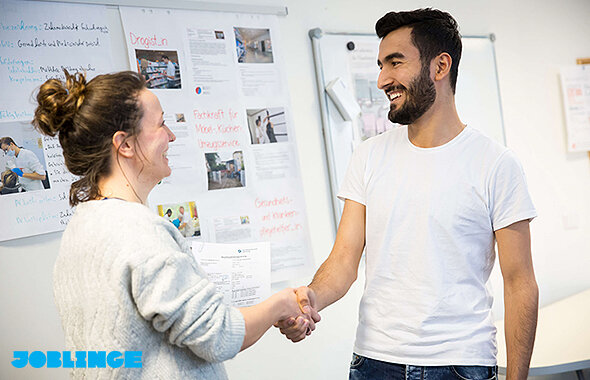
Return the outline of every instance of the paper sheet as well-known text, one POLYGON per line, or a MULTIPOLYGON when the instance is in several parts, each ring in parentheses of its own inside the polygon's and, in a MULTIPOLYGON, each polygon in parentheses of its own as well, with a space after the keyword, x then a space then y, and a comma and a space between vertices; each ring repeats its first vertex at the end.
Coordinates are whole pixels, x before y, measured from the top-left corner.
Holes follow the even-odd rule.
POLYGON ((224 294, 224 303, 237 307, 243 307, 255 305, 270 296, 270 243, 215 244, 194 241, 192 245, 192 251, 197 261, 208 275, 209 280, 215 284, 218 292, 224 294))
POLYGON ((583 151, 590 151, 590 65, 574 65, 561 68, 561 83, 566 120, 568 149, 570 152, 583 151))

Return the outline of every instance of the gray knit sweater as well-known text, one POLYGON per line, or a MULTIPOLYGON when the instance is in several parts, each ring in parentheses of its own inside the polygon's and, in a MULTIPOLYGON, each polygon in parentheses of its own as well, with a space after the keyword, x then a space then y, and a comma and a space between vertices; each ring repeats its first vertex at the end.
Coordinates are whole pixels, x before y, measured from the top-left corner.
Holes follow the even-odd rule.
POLYGON ((241 313, 235 308, 224 305, 221 296, 193 258, 188 243, 171 223, 159 217, 143 205, 114 199, 79 203, 63 235, 60 251, 54 267, 54 295, 65 333, 67 350, 77 351, 142 351, 142 368, 73 369, 72 378, 113 379, 227 379, 222 362, 235 356, 239 351, 245 335, 245 325, 241 313))

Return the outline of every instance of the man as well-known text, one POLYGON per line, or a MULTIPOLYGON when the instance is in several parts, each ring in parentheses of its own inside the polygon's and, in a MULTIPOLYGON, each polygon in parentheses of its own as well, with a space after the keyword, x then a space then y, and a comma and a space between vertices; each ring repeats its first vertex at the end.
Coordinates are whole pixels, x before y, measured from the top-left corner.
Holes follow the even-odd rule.
POLYGON ((266 133, 268 137, 270 143, 276 143, 277 141, 274 130, 274 126, 271 121, 268 109, 266 112, 266 116, 264 120, 266 123, 266 133))
POLYGON ((26 191, 30 191, 43 190, 44 188, 42 181, 46 179, 45 170, 36 155, 32 151, 18 147, 11 137, 2 137, 0 140, 0 146, 6 155, 14 158, 14 162, 16 167, 11 169, 15 173, 20 177, 19 181, 22 187, 26 191))
MULTIPOLYGON (((455 108, 454 95, 461 50, 461 42, 456 22, 448 13, 430 9, 421 9, 409 12, 389 12, 376 23, 376 31, 381 40, 378 59, 380 70, 378 84, 390 101, 389 120, 404 125, 366 141, 354 153, 339 196, 345 203, 334 247, 309 286, 298 288, 299 303, 310 316, 341 298, 355 281, 362 252, 366 248, 366 282, 359 312, 359 322, 350 373, 350 379, 382 379, 386 373, 393 379, 423 378, 438 379, 452 378, 487 379, 496 377, 495 330, 491 313, 492 297, 486 285, 495 259, 494 242, 498 243, 498 253, 504 284, 508 379, 526 379, 536 330, 538 292, 531 261, 529 223, 536 215, 520 165, 512 152, 462 123, 455 108)), ((306 337, 302 319, 278 322, 282 333, 295 342, 306 337)))
POLYGON ((175 84, 176 67, 175 67, 174 63, 170 61, 169 57, 165 55, 162 55, 163 62, 166 64, 166 69, 165 73, 167 81, 167 88, 174 88, 175 84))

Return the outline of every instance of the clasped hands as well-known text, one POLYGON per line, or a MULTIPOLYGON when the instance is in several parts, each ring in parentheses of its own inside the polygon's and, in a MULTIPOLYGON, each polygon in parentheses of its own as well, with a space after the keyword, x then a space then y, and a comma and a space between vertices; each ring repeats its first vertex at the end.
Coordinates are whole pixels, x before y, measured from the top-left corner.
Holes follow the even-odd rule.
POLYGON ((309 335, 315 330, 315 324, 321 320, 319 313, 315 309, 315 295, 314 291, 306 286, 302 286, 294 290, 293 295, 295 298, 296 305, 291 316, 285 319, 279 321, 274 324, 286 338, 294 342, 299 342, 309 335))

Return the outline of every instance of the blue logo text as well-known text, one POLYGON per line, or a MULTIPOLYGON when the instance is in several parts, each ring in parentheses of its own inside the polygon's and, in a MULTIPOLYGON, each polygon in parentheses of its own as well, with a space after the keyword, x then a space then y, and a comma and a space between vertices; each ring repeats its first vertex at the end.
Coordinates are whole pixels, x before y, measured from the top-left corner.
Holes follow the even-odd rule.
POLYGON ((142 351, 127 351, 123 352, 117 351, 74 351, 47 351, 46 353, 41 351, 34 351, 29 354, 29 351, 14 351, 12 365, 17 368, 24 368, 28 364, 34 368, 40 368, 45 366, 48 368, 106 368, 107 366, 111 368, 142 368, 142 351))

